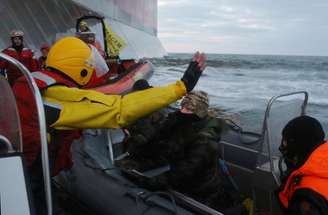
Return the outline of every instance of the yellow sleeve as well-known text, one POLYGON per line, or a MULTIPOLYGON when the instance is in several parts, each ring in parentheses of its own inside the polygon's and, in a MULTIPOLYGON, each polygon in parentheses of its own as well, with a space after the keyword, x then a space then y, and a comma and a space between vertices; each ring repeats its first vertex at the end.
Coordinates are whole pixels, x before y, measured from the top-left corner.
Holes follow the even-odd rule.
POLYGON ((166 106, 179 99, 187 92, 184 84, 181 80, 175 83, 164 87, 156 87, 145 90, 132 93, 124 96, 118 95, 107 95, 91 90, 83 90, 75 88, 70 88, 62 86, 54 86, 49 88, 42 93, 43 98, 45 102, 55 105, 61 109, 58 120, 50 126, 58 129, 67 130, 85 128, 116 128, 123 127, 133 122, 139 118, 149 114, 161 108, 166 106))

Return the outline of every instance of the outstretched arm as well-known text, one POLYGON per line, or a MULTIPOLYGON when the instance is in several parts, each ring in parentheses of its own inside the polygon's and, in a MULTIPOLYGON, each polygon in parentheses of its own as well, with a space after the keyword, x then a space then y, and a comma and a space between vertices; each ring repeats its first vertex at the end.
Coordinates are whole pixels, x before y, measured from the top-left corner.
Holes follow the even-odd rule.
POLYGON ((43 96, 46 101, 61 106, 59 118, 56 122, 52 124, 52 127, 59 129, 94 128, 114 128, 123 127, 132 123, 136 120, 170 104, 181 98, 188 90, 192 90, 196 84, 204 68, 206 67, 205 62, 206 59, 204 54, 196 53, 193 58, 181 81, 169 85, 164 87, 156 87, 149 89, 132 93, 124 96, 116 95, 107 95, 90 90, 83 90, 58 86, 51 87, 43 92, 43 96))

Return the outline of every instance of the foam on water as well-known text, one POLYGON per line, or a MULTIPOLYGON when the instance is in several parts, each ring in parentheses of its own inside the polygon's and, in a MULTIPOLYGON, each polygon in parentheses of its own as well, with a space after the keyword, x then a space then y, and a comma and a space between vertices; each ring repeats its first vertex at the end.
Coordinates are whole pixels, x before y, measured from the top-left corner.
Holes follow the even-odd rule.
MULTIPOLYGON (((205 90, 210 95, 211 105, 219 107, 230 112, 251 116, 252 120, 259 121, 263 118, 263 114, 267 103, 271 97, 295 91, 307 91, 309 94, 309 104, 308 113, 318 118, 323 124, 328 133, 328 57, 281 56, 236 55, 222 55, 210 54, 208 57, 208 66, 197 86, 197 89, 205 90)), ((163 85, 179 79, 182 75, 188 64, 191 54, 174 54, 165 59, 154 59, 153 62, 156 67, 156 71, 150 83, 154 85, 163 85)))

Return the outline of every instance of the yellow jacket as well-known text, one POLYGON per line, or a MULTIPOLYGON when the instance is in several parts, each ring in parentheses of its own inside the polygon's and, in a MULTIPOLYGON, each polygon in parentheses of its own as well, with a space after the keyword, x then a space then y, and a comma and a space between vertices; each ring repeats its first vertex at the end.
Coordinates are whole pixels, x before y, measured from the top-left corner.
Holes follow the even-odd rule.
POLYGON ((54 86, 42 91, 42 96, 45 102, 60 108, 60 114, 58 119, 50 126, 56 129, 67 130, 87 128, 116 128, 123 127, 133 122, 139 118, 149 114, 179 99, 187 92, 184 84, 181 80, 175 83, 164 87, 157 87, 128 94, 124 96, 118 95, 107 95, 91 90, 84 90, 75 88, 71 88, 63 86, 54 86))

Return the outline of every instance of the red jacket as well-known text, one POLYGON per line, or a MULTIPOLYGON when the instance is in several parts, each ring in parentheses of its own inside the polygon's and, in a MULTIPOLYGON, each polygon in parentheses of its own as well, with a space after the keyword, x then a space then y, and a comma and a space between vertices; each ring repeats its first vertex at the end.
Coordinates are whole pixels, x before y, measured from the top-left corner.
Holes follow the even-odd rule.
POLYGON ((319 194, 327 200, 328 200, 328 156, 328 141, 315 149, 306 161, 303 166, 291 173, 287 180, 286 184, 284 185, 284 189, 279 194, 279 198, 282 203, 287 209, 290 201, 295 191, 299 189, 309 189, 319 194))
MULTIPOLYGON (((40 141, 39 127, 35 102, 33 98, 32 91, 30 90, 25 78, 21 76, 15 83, 13 87, 14 94, 15 94, 20 117, 23 136, 23 147, 24 157, 27 162, 27 166, 30 167, 36 159, 40 153, 41 148, 40 141)), ((51 135, 49 147, 51 164, 52 164, 52 175, 58 174, 60 170, 72 168, 71 167, 73 163, 70 151, 70 147, 73 140, 80 137, 80 131, 77 130, 73 131, 61 131, 49 128, 47 124, 47 132, 51 135)), ((44 69, 43 71, 33 72, 32 75, 41 92, 49 87, 56 85, 64 85, 70 87, 76 87, 75 84, 56 73, 50 72, 44 69)), ((47 112, 45 111, 47 120, 47 112)))
MULTIPOLYGON (((38 70, 38 62, 34 55, 33 51, 27 48, 23 48, 21 52, 17 52, 14 48, 10 47, 6 48, 2 52, 14 58, 23 64, 28 70, 32 72, 38 70)), ((9 62, 5 61, 0 61, 0 69, 6 69, 7 71, 8 79, 11 85, 13 85, 14 81, 20 77, 21 73, 17 70, 15 66, 11 65, 9 62)))

